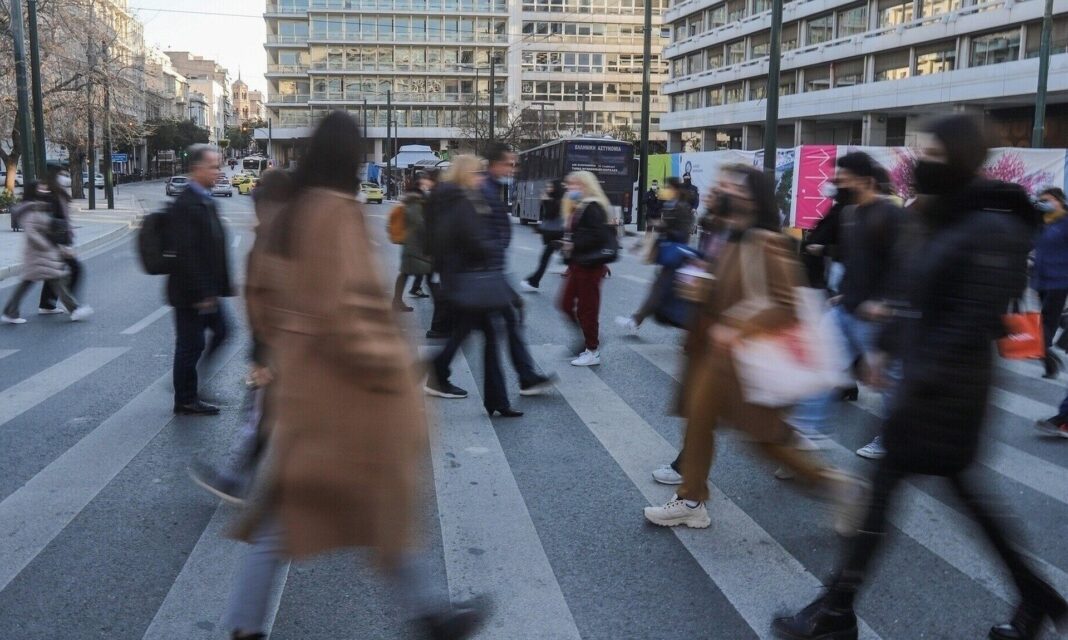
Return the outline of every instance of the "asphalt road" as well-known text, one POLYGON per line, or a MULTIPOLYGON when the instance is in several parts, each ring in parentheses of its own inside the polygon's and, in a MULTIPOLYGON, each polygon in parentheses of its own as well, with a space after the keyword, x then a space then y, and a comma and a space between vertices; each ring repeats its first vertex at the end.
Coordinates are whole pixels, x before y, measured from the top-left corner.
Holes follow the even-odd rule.
MULTIPOLYGON (((765 639, 772 614, 807 603, 834 567, 840 546, 824 511, 728 432, 721 439, 713 472, 712 527, 703 531, 659 529, 643 522, 641 507, 668 499, 672 489, 655 485, 648 472, 674 455, 682 425, 667 413, 676 391, 679 332, 646 323, 639 338, 624 335, 611 320, 638 308, 654 273, 628 254, 605 284, 602 314, 603 364, 594 370, 570 368, 564 349, 572 340, 553 304, 563 279, 550 273, 538 294, 526 294, 525 335, 543 369, 561 374, 557 391, 543 397, 520 398, 514 372, 507 371, 513 404, 527 412, 520 420, 489 420, 481 410, 481 344, 473 337, 456 363, 453 381, 473 392, 470 399, 429 402, 437 418, 423 511, 434 581, 457 597, 484 592, 496 597, 496 615, 480 637, 506 639, 765 639)), ((207 392, 225 407, 219 418, 175 418, 169 409, 173 322, 163 304, 162 279, 141 273, 128 237, 87 257, 85 299, 98 313, 86 324, 30 315, 27 325, 0 328, 0 639, 224 639, 221 618, 241 546, 224 538, 234 512, 191 485, 184 469, 194 456, 222 461, 240 425, 247 338, 239 299, 229 301, 236 330, 227 352, 208 368, 207 392)), ((1010 617, 1016 596, 972 528, 961 525, 961 508, 937 481, 915 480, 900 499, 890 543, 858 607, 867 639, 982 639, 990 625, 1010 617)), ((1065 381, 1041 381, 1038 365, 1005 364, 999 373, 983 462, 975 472, 1021 515, 1022 531, 1052 581, 1068 593, 1068 441, 1042 438, 1030 427, 1034 418, 1051 414, 1064 393, 1065 381)), ((401 639, 400 608, 358 551, 293 564, 287 572, 271 637, 277 639, 401 639)), ((836 444, 823 453, 839 464, 865 474, 872 464, 852 454, 878 431, 874 396, 864 391, 860 402, 840 406, 836 444)), ((236 272, 253 238, 250 198, 217 199, 228 226, 236 272)), ((515 225, 510 257, 513 272, 524 276, 536 263, 541 241, 530 229, 515 225)), ((386 205, 367 207, 381 259, 383 283, 392 281, 400 253, 385 238, 386 205)), ((418 347, 430 319, 430 301, 408 300, 417 310, 401 319, 418 347)), ((150 210, 163 202, 162 184, 129 186, 150 210)))

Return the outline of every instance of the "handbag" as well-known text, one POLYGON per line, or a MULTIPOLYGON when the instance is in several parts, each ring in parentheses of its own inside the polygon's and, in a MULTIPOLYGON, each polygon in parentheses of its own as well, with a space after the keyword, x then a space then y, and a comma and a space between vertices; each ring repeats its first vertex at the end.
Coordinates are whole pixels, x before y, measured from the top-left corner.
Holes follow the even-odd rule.
POLYGON ((668 241, 662 241, 658 243, 656 263, 660 266, 671 269, 677 269, 683 266, 688 261, 699 257, 697 251, 686 244, 668 241))
POLYGON ((448 285, 448 299, 455 308, 468 312, 481 312, 498 311, 508 308, 517 296, 502 271, 484 271, 458 272, 450 275, 448 285))
MULTIPOLYGON (((824 313, 826 301, 820 290, 795 286, 793 292, 796 323, 775 333, 752 336, 743 340, 732 350, 735 367, 745 401, 751 404, 772 407, 786 407, 846 384, 849 380, 849 362, 842 349, 829 314, 824 313)), ((743 261, 742 280, 745 303, 756 311, 769 306, 763 247, 747 239, 740 247, 743 261)))
POLYGON ((1018 299, 1012 303, 1010 312, 1001 318, 1007 334, 996 342, 998 351, 1002 358, 1015 360, 1032 359, 1039 359, 1045 357, 1045 346, 1042 326, 1041 315, 1040 311, 1022 311, 1020 300, 1018 299))

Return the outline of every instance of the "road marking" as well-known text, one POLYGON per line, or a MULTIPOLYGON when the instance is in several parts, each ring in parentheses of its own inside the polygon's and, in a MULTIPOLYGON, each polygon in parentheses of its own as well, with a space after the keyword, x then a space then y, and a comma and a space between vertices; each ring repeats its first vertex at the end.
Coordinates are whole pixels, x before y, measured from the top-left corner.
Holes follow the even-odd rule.
MULTIPOLYGON (((823 584, 719 489, 709 483, 714 540, 710 539, 710 532, 675 526, 672 531, 758 637, 767 638, 769 623, 783 611, 809 601, 818 593, 823 584), (776 584, 772 592, 754 589, 753 584, 776 584), (762 562, 751 561, 754 548, 761 550, 762 562)), ((582 367, 566 367, 557 371, 559 392, 651 505, 663 504, 671 497, 673 489, 655 483, 649 475, 653 469, 676 458, 677 451, 594 372, 582 367)), ((541 346, 533 349, 536 358, 544 366, 558 354, 558 347, 541 346)), ((877 634, 858 618, 861 638, 879 638, 877 634)), ((640 505, 633 505, 636 520, 641 519, 640 505)))
POLYGON ((0 349, 0 359, 11 355, 17 352, 17 349, 0 349))
MULTIPOLYGON (((145 640, 161 638, 181 638, 185 640, 214 640, 219 637, 219 629, 223 629, 233 578, 249 547, 227 537, 227 530, 236 514, 233 507, 220 503, 192 551, 144 635, 145 640), (202 625, 204 620, 215 622, 214 626, 202 625)), ((287 560, 281 567, 267 609, 267 618, 264 633, 269 636, 279 607, 290 565, 287 560)))
POLYGON ((122 335, 133 335, 138 333, 152 324, 157 320, 171 312, 171 306, 162 306, 144 318, 119 333, 122 335))
POLYGON ((235 234, 233 239, 231 243, 231 248, 235 249, 238 248, 241 243, 242 239, 242 235, 237 235, 235 234))
POLYGON ((128 346, 117 348, 88 348, 0 392, 0 426, 6 423, 82 379, 129 350, 128 346))
POLYGON ((520 250, 530 252, 535 252, 539 250, 532 247, 516 244, 515 247, 520 250))
MULTIPOLYGON (((897 507, 890 512, 890 522, 909 537, 1004 601, 1014 605, 1018 596, 1004 569, 994 556, 976 542, 986 543, 975 535, 975 526, 968 518, 924 492, 909 481, 904 481, 902 497, 897 501, 897 507)), ((667 345, 631 345, 631 349, 678 382, 680 378, 681 352, 675 347, 667 345)), ((1068 592, 1068 574, 1039 558, 1031 556, 1032 561, 1039 566, 1040 572, 1051 580, 1060 593, 1068 592)), ((855 453, 833 440, 827 440, 827 444, 836 464, 855 467, 858 459, 855 453)), ((877 394, 870 394, 875 396, 875 403, 879 402, 877 394)), ((1063 483, 1063 477, 1057 481, 1063 483)))
MULTIPOLYGON (((4 589, 166 425, 173 420, 173 392, 171 388, 171 372, 159 378, 101 424, 0 503, 0 592, 4 589)), ((210 366, 203 379, 208 381, 244 346, 230 343, 210 366)))
POLYGON ((490 420, 483 409, 477 386, 464 355, 458 352, 453 367, 456 384, 473 391, 468 401, 445 401, 440 411, 448 416, 432 440, 433 468, 446 567, 451 595, 456 600, 480 593, 491 594, 494 600, 494 614, 479 637, 486 639, 512 640, 516 638, 577 639, 581 637, 490 420))
POLYGON ((642 284, 650 284, 651 280, 627 274, 620 274, 618 277, 642 284))

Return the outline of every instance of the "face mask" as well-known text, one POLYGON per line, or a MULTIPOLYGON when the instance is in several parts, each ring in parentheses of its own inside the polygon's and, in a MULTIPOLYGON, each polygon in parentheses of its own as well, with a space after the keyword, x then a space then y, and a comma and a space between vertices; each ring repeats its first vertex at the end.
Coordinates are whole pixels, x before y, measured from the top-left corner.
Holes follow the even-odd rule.
POLYGON ((1046 201, 1040 201, 1034 206, 1039 212, 1046 213, 1053 212, 1056 208, 1054 204, 1050 202, 1046 201))
POLYGON ((820 194, 825 197, 830 198, 834 198, 837 196, 838 192, 836 185, 830 182, 825 182, 820 188, 820 194))
POLYGON ((724 217, 729 216, 733 204, 729 195, 718 191, 714 196, 712 210, 718 215, 724 217))
POLYGON ((853 203, 855 199, 855 195, 852 189, 848 188, 836 188, 835 201, 844 205, 848 205, 853 203))
POLYGON ((510 176, 506 176, 498 179, 499 183, 504 186, 511 186, 514 182, 514 178, 510 176))
POLYGON ((569 200, 576 201, 580 201, 582 198, 582 192, 575 190, 570 190, 566 193, 569 200))
POLYGON ((964 186, 961 182, 961 178, 948 164, 926 160, 919 160, 915 166, 913 181, 917 192, 926 195, 943 195, 957 188, 964 186))

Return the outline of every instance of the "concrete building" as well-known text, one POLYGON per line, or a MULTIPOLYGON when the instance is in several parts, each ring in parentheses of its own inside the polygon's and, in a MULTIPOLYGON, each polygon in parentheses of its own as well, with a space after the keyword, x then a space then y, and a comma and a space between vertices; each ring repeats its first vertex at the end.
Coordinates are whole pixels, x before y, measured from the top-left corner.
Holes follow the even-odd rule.
POLYGON ((169 119, 189 119, 189 82, 173 65, 169 57, 158 48, 147 48, 145 56, 146 94, 146 120, 169 119))
MULTIPOLYGON (((582 130, 584 106, 588 133, 638 126, 642 55, 642 0, 377 0, 268 0, 266 9, 268 72, 267 112, 272 121, 275 157, 285 165, 299 139, 308 136, 310 125, 330 109, 346 109, 363 122, 371 142, 366 160, 382 161, 388 114, 392 112, 398 144, 425 144, 438 151, 465 145, 486 125, 490 93, 490 60, 495 60, 493 89, 498 127, 522 117, 533 126, 533 141, 582 130)), ((653 76, 654 113, 666 111, 666 103, 658 97, 661 74, 653 76)), ((656 29, 654 69, 665 70, 659 58, 660 29, 656 29)), ((656 21, 668 0, 656 0, 656 21)))
POLYGON ((231 95, 235 120, 239 122, 245 122, 250 119, 249 112, 249 94, 248 85, 242 80, 240 70, 238 76, 231 86, 231 95))
MULTIPOLYGON (((1029 145, 1036 82, 1043 2, 1036 0, 793 0, 784 5, 778 141, 781 146, 821 143, 876 145, 910 145, 923 119, 939 113, 966 111, 982 115, 1000 138, 999 145, 1029 145)), ((755 149, 763 145, 771 0, 685 0, 674 4, 663 20, 671 26, 672 42, 663 52, 671 64, 671 79, 663 86, 672 107, 662 121, 671 150, 732 148, 755 149)), ((1068 146, 1068 0, 1056 0, 1049 82, 1050 96, 1046 146, 1068 146)))
POLYGON ((213 60, 182 51, 167 51, 166 55, 170 58, 174 68, 188 80, 190 91, 200 93, 206 105, 204 126, 209 129, 209 141, 215 143, 225 138, 225 128, 234 121, 228 76, 228 71, 213 60))
POLYGON ((266 119, 265 99, 263 93, 257 90, 252 90, 248 92, 249 114, 249 119, 254 121, 266 119))

